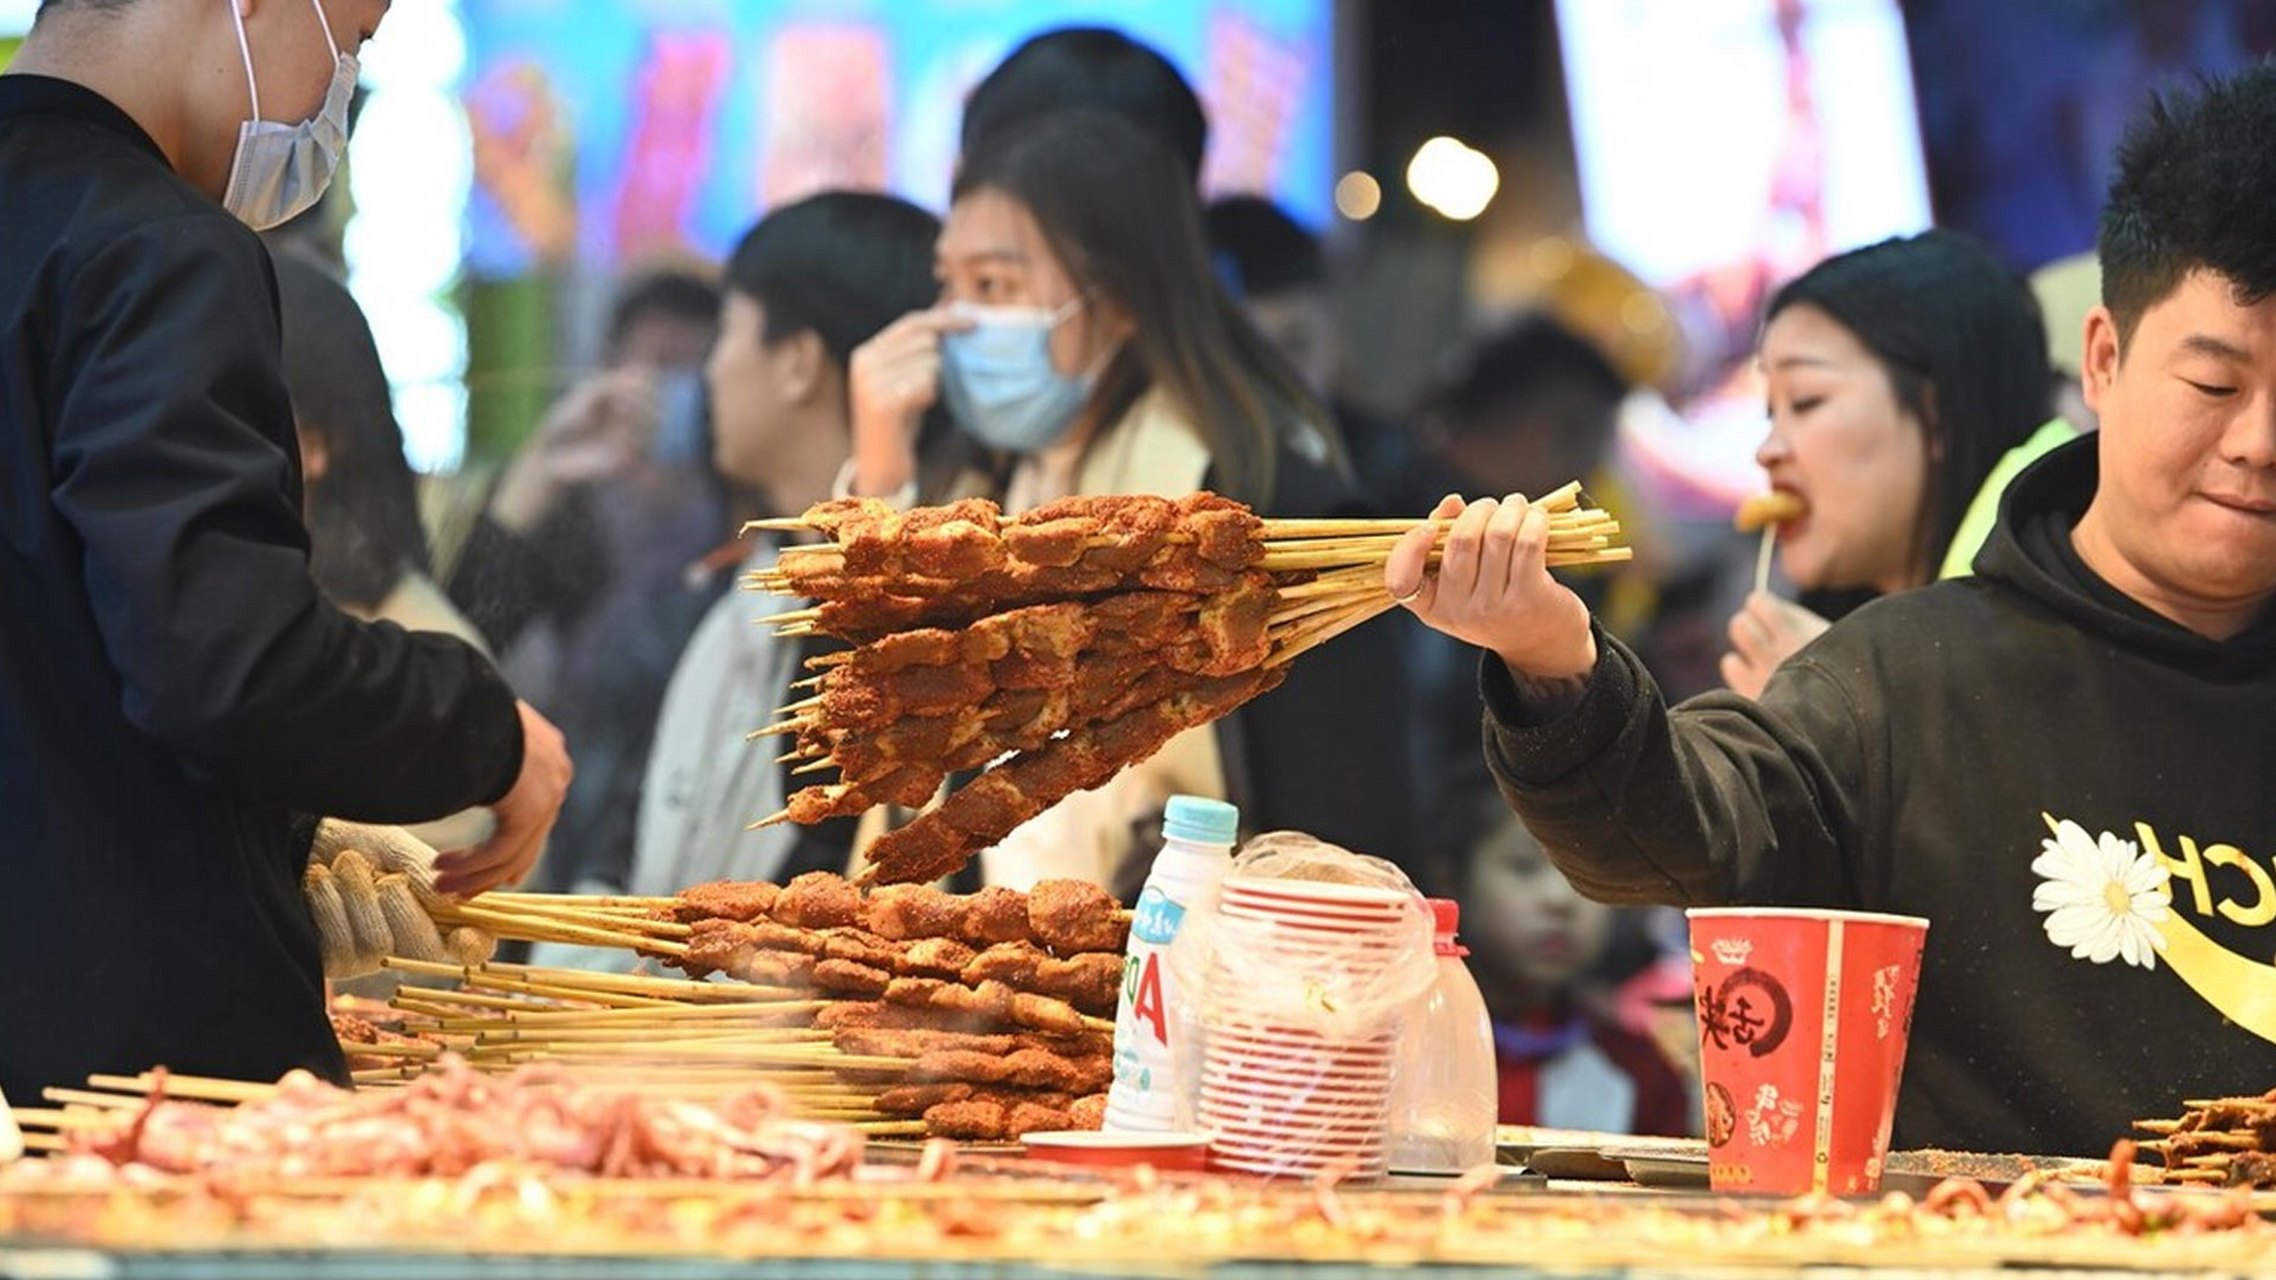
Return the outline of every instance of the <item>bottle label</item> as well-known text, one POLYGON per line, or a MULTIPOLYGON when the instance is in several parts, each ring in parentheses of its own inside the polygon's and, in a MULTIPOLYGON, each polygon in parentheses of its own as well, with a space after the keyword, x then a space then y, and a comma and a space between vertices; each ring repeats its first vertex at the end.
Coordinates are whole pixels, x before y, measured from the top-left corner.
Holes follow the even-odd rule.
POLYGON ((1164 952, 1180 928, 1187 909, 1154 885, 1144 888, 1134 912, 1117 1015, 1113 1083, 1109 1096, 1109 1128, 1168 1128, 1176 1109, 1171 1025, 1177 1021, 1168 999, 1164 952))
POLYGON ((1142 892, 1134 911, 1131 935, 1134 939, 1158 946, 1166 946, 1173 940, 1187 910, 1184 906, 1172 900, 1157 887, 1149 885, 1142 892))

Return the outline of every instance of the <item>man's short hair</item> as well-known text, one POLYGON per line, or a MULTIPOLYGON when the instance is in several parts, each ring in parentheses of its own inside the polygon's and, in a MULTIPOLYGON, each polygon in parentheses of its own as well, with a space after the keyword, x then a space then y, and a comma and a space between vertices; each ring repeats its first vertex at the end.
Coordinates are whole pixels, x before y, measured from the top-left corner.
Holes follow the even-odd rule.
POLYGON ((1620 405, 1632 388, 1597 346, 1544 313, 1525 314, 1475 344, 1422 405, 1421 416, 1451 441, 1488 439, 1506 434, 1514 422, 1537 432, 1577 474, 1599 466, 1612 441, 1620 405))
POLYGON ((2122 349, 2146 311, 2172 294, 2191 271, 2208 270, 2228 280, 2239 303, 2248 306, 2276 292, 2276 62, 2264 61, 2231 78, 2201 82, 2195 92, 2159 97, 2129 126, 2119 151, 2098 235, 2102 299, 2113 315, 2122 349))
POLYGON ((1229 265, 1236 292, 1247 299, 1266 298, 1300 289, 1323 287, 1327 279, 1320 242, 1270 199, 1252 195, 1235 195, 1211 202, 1204 212, 1204 232, 1221 266, 1229 265))
POLYGON ((1039 34, 1018 47, 971 91, 965 106, 960 141, 962 153, 970 156, 987 136, 1042 115, 1065 110, 1093 110, 1120 117, 1140 129, 1179 158, 1190 178, 1198 183, 1207 139, 1207 120, 1199 99, 1177 68, 1162 53, 1116 30, 1098 27, 1067 27, 1039 34))
POLYGON ((612 350, 621 346, 631 331, 642 321, 652 317, 662 317, 700 325, 716 324, 722 300, 719 288, 701 276, 682 268, 666 267, 640 275, 623 286, 612 301, 606 339, 612 350))

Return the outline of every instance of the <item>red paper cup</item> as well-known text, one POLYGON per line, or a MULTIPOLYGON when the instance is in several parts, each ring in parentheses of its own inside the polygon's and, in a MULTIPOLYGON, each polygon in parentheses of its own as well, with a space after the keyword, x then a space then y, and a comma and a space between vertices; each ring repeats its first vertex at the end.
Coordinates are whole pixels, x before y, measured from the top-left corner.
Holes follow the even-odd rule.
POLYGON ((1852 912, 1738 908, 1689 911, 1711 1183, 1717 1191, 1791 1195, 1814 1192, 1848 1196, 1877 1192, 1894 1116, 1928 923, 1924 919, 1852 912))

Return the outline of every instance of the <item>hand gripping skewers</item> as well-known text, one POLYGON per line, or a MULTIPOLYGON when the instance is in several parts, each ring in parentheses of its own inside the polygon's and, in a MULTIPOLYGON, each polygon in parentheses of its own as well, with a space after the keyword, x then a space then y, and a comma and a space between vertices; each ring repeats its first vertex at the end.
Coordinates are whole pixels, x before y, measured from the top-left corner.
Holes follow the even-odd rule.
MULTIPOLYGON (((1100 785, 1185 730, 1214 720, 1278 686, 1292 659, 1393 607, 1380 571, 1411 520, 1265 520, 1229 499, 1201 492, 1178 500, 1143 495, 1064 498, 1012 519, 984 499, 898 513, 874 500, 839 500, 761 527, 821 532, 829 541, 788 549, 750 585, 816 603, 769 619, 789 635, 828 634, 857 646, 819 659, 811 693, 753 736, 792 735, 801 772, 836 768, 838 782, 805 787, 762 823, 825 821, 887 803, 918 809, 932 803, 949 775, 986 770, 871 848, 867 881, 925 882, 950 873, 1064 796, 1100 785)), ((1581 505, 1576 484, 1540 500, 1552 519, 1548 561, 1553 568, 1627 560, 1611 515, 1581 505)))

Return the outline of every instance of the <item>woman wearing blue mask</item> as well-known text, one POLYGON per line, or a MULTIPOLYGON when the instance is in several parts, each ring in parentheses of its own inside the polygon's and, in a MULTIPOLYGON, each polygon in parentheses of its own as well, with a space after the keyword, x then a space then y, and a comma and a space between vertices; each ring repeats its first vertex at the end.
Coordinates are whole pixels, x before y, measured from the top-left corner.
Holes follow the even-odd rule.
MULTIPOLYGON (((1290 367, 1250 325, 1211 270, 1188 174, 1154 141, 1118 117, 1068 110, 987 134, 962 164, 935 257, 943 294, 937 306, 905 316, 855 353, 852 364, 855 434, 848 490, 906 501, 989 495, 1014 512, 1066 495, 1218 491, 1277 515, 1320 515, 1360 509, 1326 415, 1290 367), (921 413, 938 401, 961 430, 962 469, 927 455, 922 485, 915 436, 921 413)), ((1366 627, 1299 664, 1287 685, 1215 727, 1186 734, 1103 789, 1069 798, 980 859, 989 881, 1020 886, 1042 875, 1071 875, 1132 889, 1145 869, 1146 825, 1171 793, 1231 798, 1255 828, 1298 827, 1363 851, 1406 861, 1413 847, 1412 789, 1403 754, 1405 702, 1393 631, 1366 627)))
POLYGON ((302 472, 282 370, 276 276, 256 233, 313 204, 340 157, 355 57, 386 11, 385 0, 47 0, 0 86, 0 708, 0 796, 7 797, 9 848, 0 865, 0 1088, 16 1098, 107 1071, 161 1064, 204 1075, 268 1080, 297 1065, 345 1076, 325 1008, 315 928, 300 893, 315 813, 376 822, 423 821, 479 804, 494 809, 496 834, 438 864, 445 892, 475 891, 517 878, 535 860, 569 779, 562 739, 463 641, 355 621, 319 595, 301 521, 302 472))

